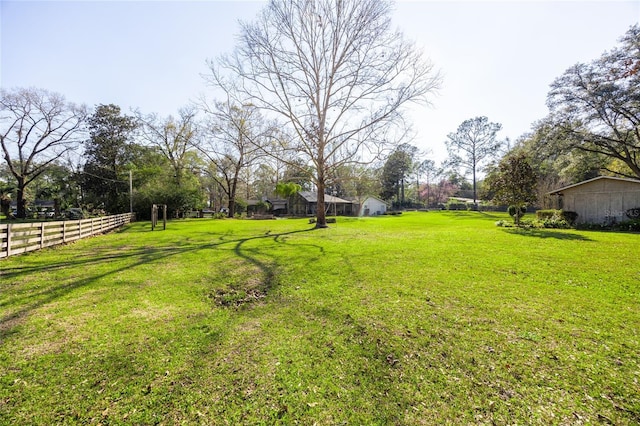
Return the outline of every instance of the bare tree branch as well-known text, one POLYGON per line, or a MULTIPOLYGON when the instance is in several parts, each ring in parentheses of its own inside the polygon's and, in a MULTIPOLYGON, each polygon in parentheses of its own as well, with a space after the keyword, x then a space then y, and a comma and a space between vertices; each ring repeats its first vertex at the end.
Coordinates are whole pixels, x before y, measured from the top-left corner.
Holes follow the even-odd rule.
POLYGON ((25 190, 30 183, 44 172, 54 162, 78 146, 82 139, 86 114, 86 108, 67 103, 61 95, 38 89, 19 89, 9 90, 1 89, 0 94, 0 143, 6 163, 17 184, 17 216, 23 219, 26 215, 26 207, 25 190))
POLYGON ((439 75, 416 47, 390 28, 390 2, 378 0, 272 0, 255 22, 242 24, 239 44, 233 54, 220 57, 211 67, 210 82, 218 86, 225 85, 239 103, 249 102, 264 111, 267 117, 281 118, 285 132, 293 136, 289 146, 280 148, 295 151, 296 156, 315 169, 314 180, 318 193, 317 227, 325 227, 324 190, 330 171, 347 163, 371 162, 397 145, 399 136, 404 135, 402 114, 405 107, 413 102, 425 104, 440 85, 439 75), (235 76, 232 80, 225 80, 223 74, 235 76))

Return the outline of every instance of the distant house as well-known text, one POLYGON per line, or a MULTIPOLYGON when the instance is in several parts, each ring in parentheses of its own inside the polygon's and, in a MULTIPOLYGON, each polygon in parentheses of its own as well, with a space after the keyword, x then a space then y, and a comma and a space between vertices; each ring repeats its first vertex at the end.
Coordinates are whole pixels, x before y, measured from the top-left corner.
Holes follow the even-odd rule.
POLYGON ((626 215, 626 211, 633 208, 640 208, 640 180, 603 176, 592 179, 552 191, 548 194, 557 196, 556 208, 578 213, 576 223, 602 224, 607 225, 629 220, 626 215))
POLYGON ((382 200, 376 197, 370 196, 366 196, 363 200, 359 205, 359 209, 358 216, 372 216, 381 215, 387 212, 387 204, 382 200))
POLYGON ((270 212, 275 215, 282 215, 287 214, 287 205, 288 203, 286 199, 274 198, 270 198, 266 200, 270 205, 271 206, 270 211, 270 212))
MULTIPOLYGON (((301 191, 293 197, 290 207, 290 213, 297 216, 314 215, 317 213, 317 193, 310 191, 301 191)), ((355 214, 354 203, 351 201, 345 200, 331 195, 325 194, 324 198, 325 202, 325 210, 327 215, 342 215, 351 216, 355 214)))

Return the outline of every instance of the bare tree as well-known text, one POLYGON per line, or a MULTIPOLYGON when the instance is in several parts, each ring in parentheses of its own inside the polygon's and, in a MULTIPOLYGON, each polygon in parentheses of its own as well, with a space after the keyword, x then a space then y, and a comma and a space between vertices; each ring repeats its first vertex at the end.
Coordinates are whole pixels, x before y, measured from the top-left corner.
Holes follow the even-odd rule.
POLYGON ((66 153, 76 148, 81 141, 86 109, 67 102, 62 95, 39 89, 28 89, 0 90, 0 143, 10 172, 16 180, 17 194, 17 218, 26 218, 26 204, 25 191, 30 183, 44 172, 52 164, 66 153))
POLYGON ((503 142, 496 139, 496 134, 503 127, 498 123, 489 122, 487 117, 474 117, 476 118, 466 120, 460 125, 455 133, 450 133, 447 137, 446 145, 450 157, 448 162, 452 166, 462 166, 472 173, 473 181, 473 200, 475 205, 477 199, 477 182, 476 175, 484 160, 492 158, 498 154, 503 142))
POLYGON ((404 107, 413 102, 426 103, 427 97, 439 87, 440 77, 418 49, 390 27, 391 3, 383 0, 272 0, 254 23, 243 23, 236 52, 211 63, 211 83, 227 87, 242 102, 249 102, 285 121, 283 128, 295 137, 294 143, 275 154, 280 155, 286 148, 294 150, 307 166, 312 166, 314 183, 318 192, 317 227, 326 227, 324 199, 325 185, 333 169, 349 163, 369 163, 389 151, 407 127, 402 115, 404 107), (224 80, 227 75, 234 76, 231 80, 224 80))
MULTIPOLYGON (((418 177, 418 181, 420 177, 424 177, 425 182, 424 184, 424 188, 425 206, 428 208, 430 205, 430 201, 432 197, 431 189, 436 179, 440 177, 443 173, 443 167, 438 167, 433 159, 425 159, 417 165, 416 169, 416 173, 418 177)), ((420 184, 418 183, 418 193, 420 193, 420 184)))
POLYGON ((143 125, 141 126, 143 139, 156 148, 165 156, 173 168, 173 172, 176 184, 180 186, 185 169, 188 164, 188 154, 196 142, 197 132, 196 115, 197 111, 195 107, 184 107, 179 112, 179 117, 175 118, 171 115, 165 118, 162 118, 155 114, 144 116, 139 113, 137 115, 139 120, 143 125))
POLYGON ((241 173, 255 162, 257 158, 263 154, 262 146, 266 137, 264 132, 268 131, 257 108, 250 105, 239 106, 229 102, 216 102, 213 107, 203 105, 209 117, 205 132, 200 139, 197 146, 199 150, 214 167, 206 169, 215 173, 209 177, 214 179, 227 195, 228 201, 228 216, 232 218, 235 214, 236 196, 241 179, 241 173))

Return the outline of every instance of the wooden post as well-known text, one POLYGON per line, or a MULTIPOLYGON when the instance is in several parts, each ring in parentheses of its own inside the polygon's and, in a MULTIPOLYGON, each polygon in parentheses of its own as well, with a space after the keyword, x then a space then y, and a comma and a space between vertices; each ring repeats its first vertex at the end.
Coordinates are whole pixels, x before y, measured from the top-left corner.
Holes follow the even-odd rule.
POLYGON ((157 207, 154 203, 152 206, 151 217, 151 222, 152 232, 155 228, 155 227, 157 219, 157 207))
POLYGON ((7 257, 11 256, 11 244, 12 224, 8 224, 7 231, 7 257))
POLYGON ((45 230, 45 222, 41 222, 40 229, 40 248, 41 250, 44 246, 45 230))
POLYGON ((167 204, 163 205, 163 230, 166 230, 167 214, 167 204))

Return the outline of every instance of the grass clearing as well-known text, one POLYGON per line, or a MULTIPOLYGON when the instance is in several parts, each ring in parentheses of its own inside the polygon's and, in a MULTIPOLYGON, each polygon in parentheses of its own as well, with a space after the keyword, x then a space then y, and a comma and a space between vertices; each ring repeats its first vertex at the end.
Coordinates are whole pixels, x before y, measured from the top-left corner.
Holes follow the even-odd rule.
POLYGON ((328 230, 313 230, 306 220, 252 221, 193 220, 170 222, 166 231, 150 231, 149 223, 135 223, 115 233, 0 261, 0 424, 486 424, 639 424, 640 420, 640 269, 639 234, 558 230, 521 230, 495 227, 493 222, 505 216, 472 212, 430 212, 364 219, 342 218, 328 230))

